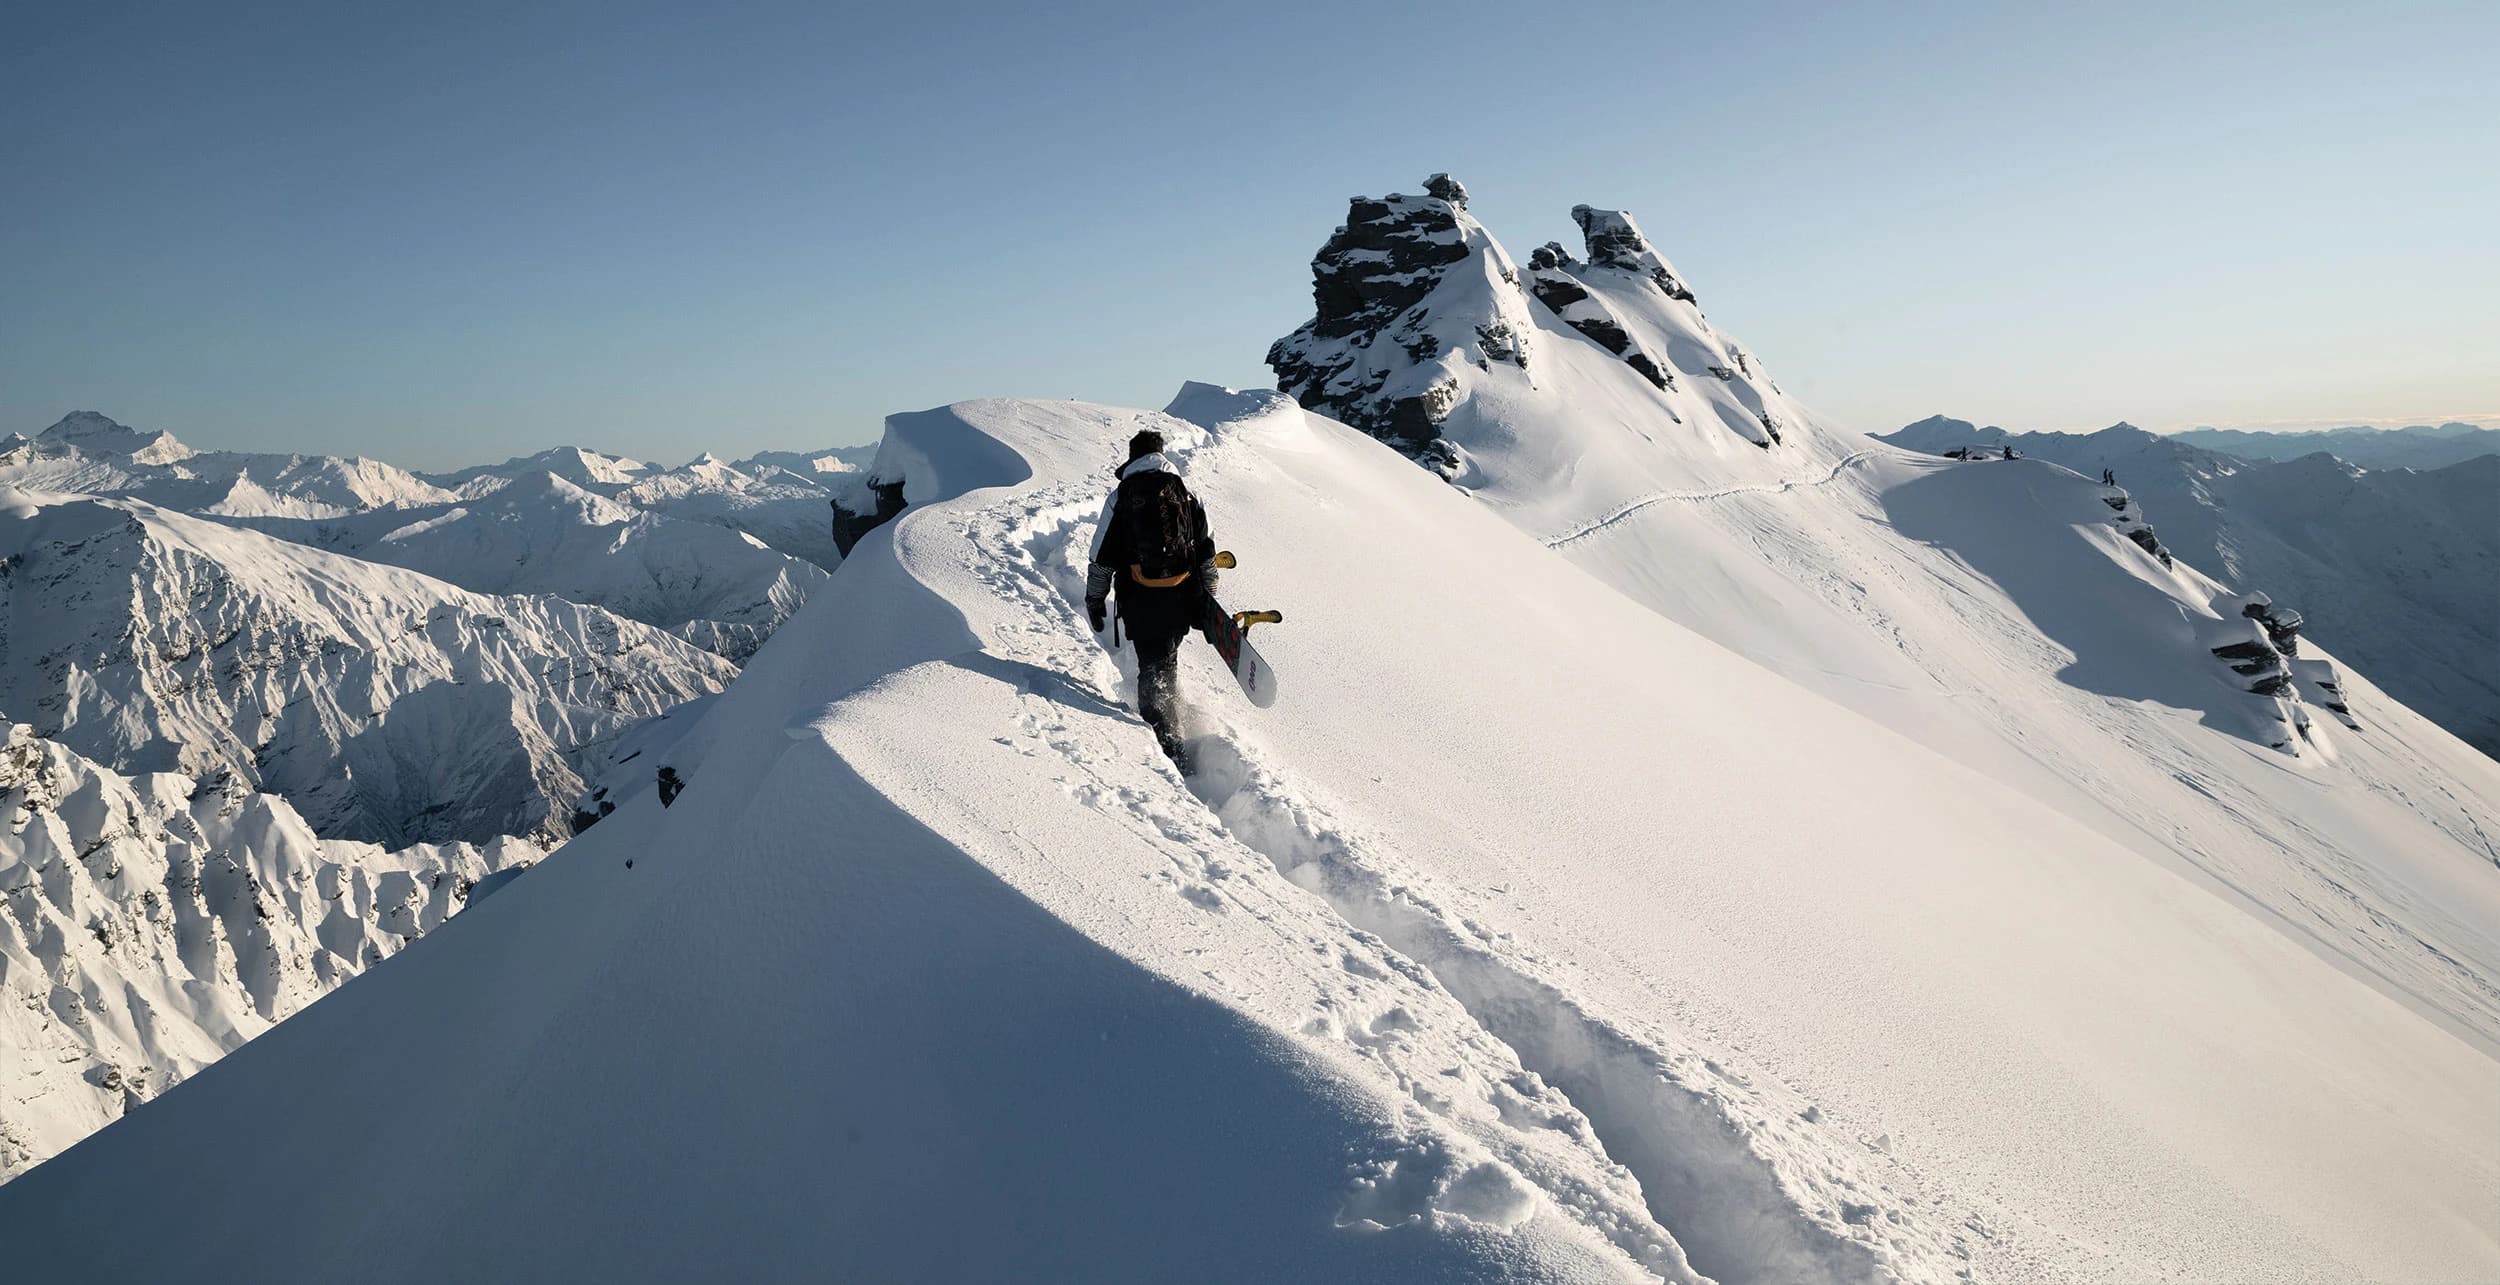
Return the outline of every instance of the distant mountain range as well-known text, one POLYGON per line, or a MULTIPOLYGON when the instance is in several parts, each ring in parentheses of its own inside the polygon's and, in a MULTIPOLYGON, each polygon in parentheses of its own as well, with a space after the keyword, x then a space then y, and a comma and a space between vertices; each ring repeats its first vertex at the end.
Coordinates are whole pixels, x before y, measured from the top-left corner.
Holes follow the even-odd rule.
POLYGON ((2414 426, 2392 430, 2358 427, 2306 432, 2252 431, 2198 428, 2170 435, 2176 440, 2252 460, 2288 460, 2323 451, 2353 464, 2375 469, 2400 468, 2437 469, 2480 456, 2500 454, 2500 429, 2450 422, 2435 426, 2414 426))
MULTIPOLYGON (((2500 520, 2500 454, 2485 452, 2437 468, 2374 467, 2316 449, 2279 461, 2199 445, 2198 434, 2157 435, 2124 423, 2094 433, 2016 432, 1938 415, 1880 438, 1931 455, 1966 446, 2005 447, 2094 476, 2109 468, 2176 556, 2228 582, 2264 586, 2275 598, 2304 612, 2309 633, 2417 711, 2486 752, 2500 757, 2500 520)), ((2275 443, 2405 440, 2459 444, 2493 439, 2489 431, 2451 425, 2435 430, 2239 435, 2275 443)))
POLYGON ((462 908, 479 880, 522 867, 654 782, 652 755, 727 683, 838 566, 829 501, 860 487, 864 448, 660 466, 571 447, 437 476, 359 458, 196 451, 172 436, 77 411, 35 437, 0 438, 0 797, 0 979, 46 978, 35 1005, 0 1004, 0 1181, 37 1162, 208 1064, 462 908))

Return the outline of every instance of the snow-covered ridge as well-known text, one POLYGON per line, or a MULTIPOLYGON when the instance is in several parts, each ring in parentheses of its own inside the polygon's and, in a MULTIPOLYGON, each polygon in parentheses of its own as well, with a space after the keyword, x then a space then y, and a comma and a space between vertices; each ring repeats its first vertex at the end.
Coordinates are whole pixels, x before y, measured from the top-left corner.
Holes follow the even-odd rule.
POLYGON ((231 777, 212 783, 166 774, 125 777, 13 724, 0 735, 0 1183, 166 1090, 440 923, 463 905, 478 879, 537 859, 537 849, 516 839, 386 850, 369 844, 320 840, 283 799, 247 791, 231 777))
POLYGON ((397 844, 566 834, 586 754, 639 721, 727 684, 735 666, 662 631, 550 596, 479 596, 407 570, 339 556, 131 500, 0 492, 0 712, 120 771, 235 777, 248 787, 283 795, 322 835, 397 844))
POLYGON ((2159 436, 2122 423, 2092 434, 2022 433, 1936 416, 1885 435, 1883 440, 1931 454, 1976 444, 2003 446, 2095 476, 2107 468, 2141 502, 2175 554, 2219 579, 2266 592, 2304 614, 2306 636, 2333 649, 2408 706, 2494 757, 2500 757, 2500 616, 2493 612, 2490 585, 2500 582, 2500 527, 2488 516, 2500 488, 2500 457, 2486 455, 2429 471, 2363 468, 2320 454, 2275 463, 2197 446, 2188 435, 2159 436))
MULTIPOLYGON (((2500 1241, 2477 1218, 2500 1188, 2490 1062, 2402 1000, 2331 968, 2277 927, 2071 816, 1806 692, 1608 587, 1375 441, 1267 395, 1192 388, 1164 415, 1058 402, 979 402, 892 420, 886 452, 912 507, 874 532, 669 753, 691 783, 668 809, 646 793, 425 944, 8 1189, 0 1233, 34 1274, 322 1278, 363 1269, 412 1276, 745 1274, 952 1278, 1820 1281, 2479 1278, 2500 1266, 2500 1241), (1187 656, 1206 773, 1186 783, 1163 768, 1075 601, 1107 458, 1139 427, 1162 430, 1241 561, 1226 598, 1289 611, 1268 642, 1285 698, 1252 715, 1196 647, 1187 656), (284 1241, 219 1235, 285 1173, 320 1172, 284 1241), (413 1200, 464 1236, 393 1234, 413 1200), (149 1238, 105 1234, 134 1203, 159 1219, 149 1238), (421 1093, 427 1117, 368 1108, 421 1093)), ((2062 483, 2027 545, 2072 552, 2052 569, 2105 607, 2088 567, 2131 578, 2156 563, 2115 533, 2093 486, 2062 483)), ((1879 455, 1797 485, 1657 502, 1569 548, 1606 549, 1674 515, 1731 506, 1819 506, 1897 462, 1879 455)), ((1937 465, 1927 531, 2060 474, 1937 465)))

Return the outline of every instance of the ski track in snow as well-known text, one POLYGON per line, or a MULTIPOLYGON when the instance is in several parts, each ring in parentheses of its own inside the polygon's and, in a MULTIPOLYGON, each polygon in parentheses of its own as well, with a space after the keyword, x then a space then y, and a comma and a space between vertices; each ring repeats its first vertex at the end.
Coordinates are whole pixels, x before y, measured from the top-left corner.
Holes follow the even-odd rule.
MULTIPOLYGON (((1644 1205, 1706 1279, 1736 1285, 1950 1278, 1921 1268, 1969 1259, 1962 1230, 1930 1227, 1919 1198, 1851 1171, 1864 1162, 1829 1155, 1782 1167, 1754 1144, 1770 1136, 1791 1150, 1819 1117, 1801 1096, 1693 1051, 1678 1051, 1591 1011, 1526 945, 1456 910, 1382 839, 1342 824, 1309 792, 1284 779, 1254 742, 1213 711, 1230 710, 1232 691, 1196 691, 1188 713, 1200 774, 1189 781, 1158 765, 1158 774, 1205 805, 1197 816, 1175 815, 1172 799, 1077 781, 1065 785, 1079 804, 1125 814, 1174 853, 1175 893, 1212 914, 1234 907, 1265 920, 1265 910, 1222 861, 1227 837, 1265 859, 1284 880, 1316 898, 1356 941, 1379 945, 1400 971, 1449 997, 1527 1077, 1581 1115, 1597 1147, 1636 1178, 1644 1205)), ((1066 692, 1029 694, 1032 705, 1101 703, 1136 721, 1120 691, 1134 686, 1133 661, 1098 649, 1077 608, 1096 497, 1081 484, 1017 495, 963 520, 971 571, 1020 608, 1022 624, 994 642, 998 651, 1064 677, 1066 692)), ((1592 1208, 1594 1193, 1572 1189, 1570 1175, 1508 1157, 1560 1207, 1580 1213, 1643 1266, 1670 1280, 1684 1277, 1678 1257, 1592 1208)), ((1315 1016, 1303 1036, 1339 1037, 1367 1054, 1405 1015, 1395 1010, 1351 1021, 1343 1014, 1315 1016)), ((1024 736, 1082 768, 1085 751, 1040 708, 1025 719, 1024 736)), ((1446 1090, 1390 1068, 1426 1109, 1447 1117, 1446 1090)), ((1356 1218, 1380 1192, 1357 1190, 1346 1217, 1356 1218)), ((1867 452, 1858 452, 1809 485, 1828 483, 1867 452)))
POLYGON ((1675 491, 1654 493, 1627 502, 1600 518, 1562 534, 1543 539, 1547 547, 1559 549, 1596 534, 1652 506, 1669 501, 1702 501, 1744 494, 1780 494, 1804 487, 1824 486, 1836 480, 1849 468, 1878 452, 1860 449, 1836 461, 1824 476, 1805 481, 1787 480, 1772 484, 1750 484, 1704 491, 1675 491))

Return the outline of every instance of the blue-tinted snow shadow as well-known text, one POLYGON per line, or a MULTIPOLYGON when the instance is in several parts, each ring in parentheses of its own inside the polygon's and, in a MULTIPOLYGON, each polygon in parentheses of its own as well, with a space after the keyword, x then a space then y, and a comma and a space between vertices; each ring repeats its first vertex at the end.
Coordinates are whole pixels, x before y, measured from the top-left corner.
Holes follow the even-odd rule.
MULTIPOLYGON (((536 984, 547 935, 504 896, 0 1192, 0 1242, 27 1280, 232 1279, 1452 1280, 1481 1278, 1500 1248, 1467 1231, 1362 1233, 1333 1225, 1351 1165, 1393 1152, 1386 1121, 1255 1021, 1145 970, 1048 913, 896 806, 822 744, 794 746, 759 789, 782 797, 767 832, 727 834, 658 896, 623 907, 552 985, 536 984)), ((645 878, 607 863, 567 880, 645 878)))
POLYGON ((2283 727, 2271 701, 2241 689, 2175 598, 2118 560, 2143 556, 2152 574, 2163 572, 2129 544, 2111 552, 2072 529, 2104 513, 2097 485, 2054 465, 2019 459, 1937 469, 1881 494, 1887 517, 1900 533, 1944 551, 1996 585, 2041 633, 2074 656, 2058 673, 2059 680, 2093 694, 2193 711, 2203 725, 2258 744, 2271 744, 2283 727))

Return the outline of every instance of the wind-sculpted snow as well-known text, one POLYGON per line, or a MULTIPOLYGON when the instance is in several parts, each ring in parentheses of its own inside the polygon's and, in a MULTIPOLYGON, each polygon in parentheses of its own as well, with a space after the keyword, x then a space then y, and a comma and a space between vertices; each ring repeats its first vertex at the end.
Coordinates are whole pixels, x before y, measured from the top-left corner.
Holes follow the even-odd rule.
POLYGON ((0 492, 0 711, 119 771, 234 777, 247 787, 283 795, 324 836, 398 844, 566 834, 585 754, 636 723, 727 683, 732 664, 656 629, 547 596, 479 596, 415 573, 326 553, 131 501, 0 492))
MULTIPOLYGON (((689 783, 666 810, 647 792, 426 942, 0 1193, 11 1266, 43 1279, 628 1278, 1844 1281, 2485 1278, 2500 1267, 2487 1212, 2500 1184, 2492 1060, 2235 904, 2065 815, 1856 716, 1626 598, 1377 442, 1269 396, 1194 387, 1165 416, 1061 402, 983 402, 892 419, 881 458, 910 496, 667 754, 689 783), (1287 610, 1264 640, 1285 694, 1254 714, 1195 643, 1184 654, 1202 776, 1175 777, 1128 705, 1130 675, 1086 633, 1076 595, 1109 461, 1139 427, 1163 431, 1241 565, 1223 583, 1229 604, 1287 610), (238 1236, 292 1174, 287 1236, 238 1236), (150 1211, 150 1236, 117 1235, 132 1207, 150 1211)), ((1852 488, 1871 461, 1824 485, 1649 507, 1572 547, 1604 548, 1666 517, 1852 488)))
POLYGON ((385 850, 370 845, 320 840, 284 800, 221 783, 160 774, 126 778, 38 736, 25 725, 10 725, 0 743, 0 989, 0 1181, 5 1181, 153 1097, 441 923, 463 904, 474 881, 536 860, 538 850, 518 840, 385 850))

